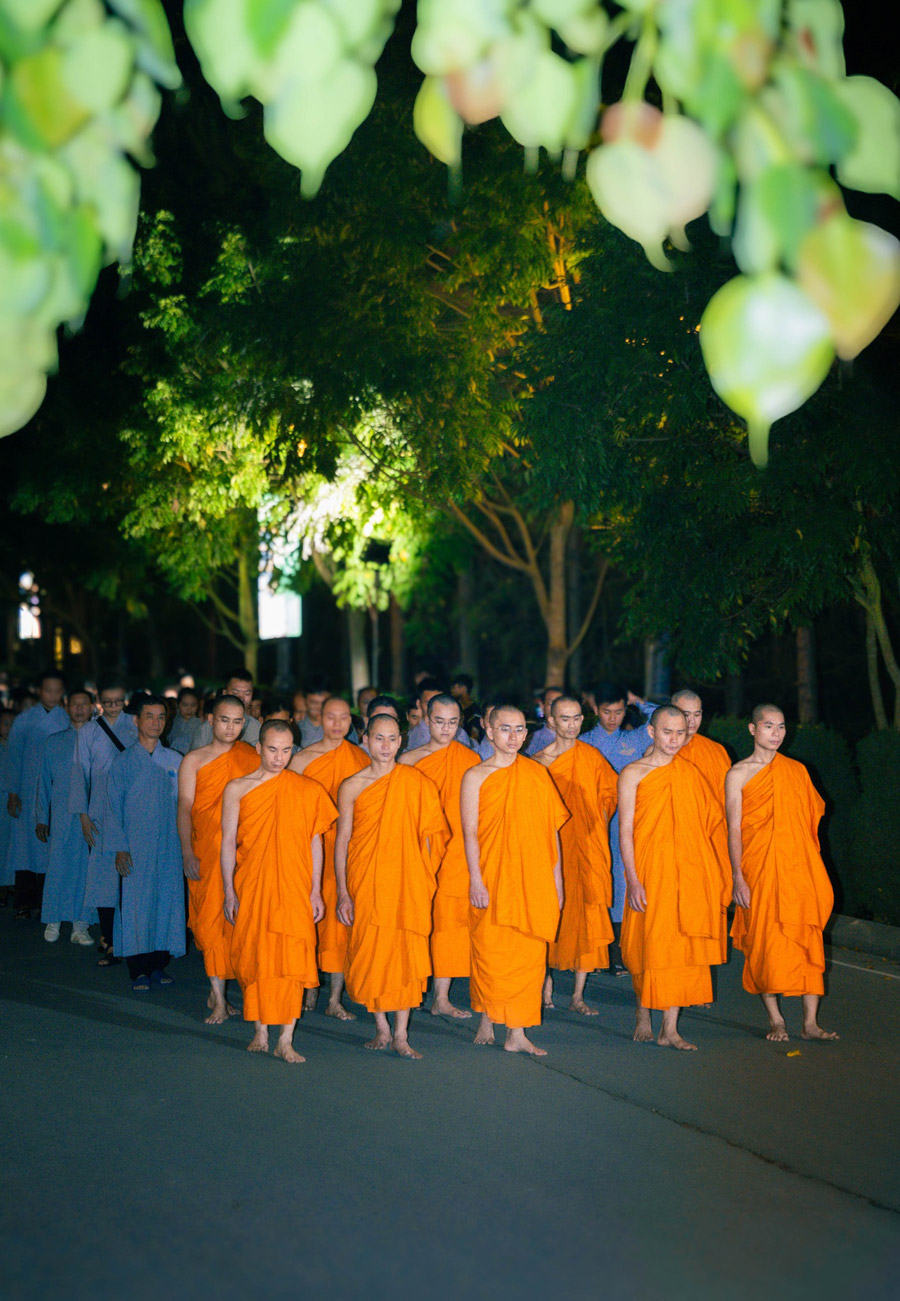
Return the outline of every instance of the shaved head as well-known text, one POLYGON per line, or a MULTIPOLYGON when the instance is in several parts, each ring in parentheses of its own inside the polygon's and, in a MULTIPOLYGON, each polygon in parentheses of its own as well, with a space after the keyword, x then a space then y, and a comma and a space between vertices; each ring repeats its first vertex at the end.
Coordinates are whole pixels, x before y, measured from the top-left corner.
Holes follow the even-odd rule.
POLYGON ((369 737, 375 730, 383 727, 387 724, 391 724, 396 728, 399 734, 399 724, 398 720, 394 715, 386 713, 375 713, 368 719, 366 733, 369 737))
POLYGON ((668 717, 675 718, 683 722, 686 722, 683 710, 672 704, 660 706, 655 709, 649 720, 650 725, 655 728, 663 719, 668 717))
POLYGON ((564 704, 575 705, 580 712, 582 708, 582 702, 576 697, 565 694, 561 694, 553 700, 550 709, 551 715, 555 715, 558 707, 564 704))
POLYGON ((783 712, 779 706, 769 703, 763 703, 754 707, 750 720, 753 725, 758 724, 766 713, 774 713, 784 717, 783 712))
POLYGON ((702 707, 702 703, 701 699, 697 693, 689 689, 682 689, 671 695, 671 705, 678 707, 684 705, 698 707, 702 707))

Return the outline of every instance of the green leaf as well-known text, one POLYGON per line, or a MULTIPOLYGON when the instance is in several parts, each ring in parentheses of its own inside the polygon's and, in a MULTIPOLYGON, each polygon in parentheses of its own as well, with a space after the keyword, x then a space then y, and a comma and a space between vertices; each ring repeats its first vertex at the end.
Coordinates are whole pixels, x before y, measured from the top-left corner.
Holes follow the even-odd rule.
POLYGON ((14 132, 20 121, 40 138, 41 143, 51 147, 59 147, 69 140, 90 117, 90 111, 68 91, 64 81, 64 56, 61 50, 52 46, 45 46, 42 50, 16 63, 12 69, 5 89, 4 118, 9 114, 9 122, 14 132))
POLYGON ((161 0, 109 0, 110 7, 129 23, 135 32, 137 39, 137 61, 139 67, 161 85, 169 89, 176 89, 181 83, 181 76, 177 65, 171 33, 161 0))
POLYGON ((60 6, 62 0, 3 0, 3 18, 12 23, 24 32, 35 32, 49 22, 55 12, 60 6))
POLYGON ((856 118, 842 101, 835 86, 813 72, 792 63, 782 62, 775 72, 776 91, 764 93, 763 99, 769 96, 769 102, 778 105, 776 118, 801 160, 825 166, 840 160, 853 149, 859 133, 856 118))
POLYGON ((900 100, 880 82, 870 77, 854 76, 835 83, 834 90, 847 110, 853 115, 857 125, 856 145, 839 160, 837 169, 839 181, 850 188, 872 193, 882 192, 900 200, 900 100))
POLYGON ((843 49, 844 15, 840 0, 789 0, 787 11, 788 22, 793 33, 798 56, 806 61, 826 78, 837 80, 845 75, 845 63, 843 49))
POLYGON ((111 19, 100 28, 86 33, 67 46, 63 54, 62 75, 66 89, 94 115, 113 107, 124 95, 131 79, 135 56, 134 43, 123 23, 111 19))
POLYGON ((269 59, 276 53, 279 42, 285 33, 294 13, 304 9, 315 9, 315 5, 306 0, 273 0, 245 0, 246 24, 246 34, 254 43, 259 54, 265 59, 269 59))

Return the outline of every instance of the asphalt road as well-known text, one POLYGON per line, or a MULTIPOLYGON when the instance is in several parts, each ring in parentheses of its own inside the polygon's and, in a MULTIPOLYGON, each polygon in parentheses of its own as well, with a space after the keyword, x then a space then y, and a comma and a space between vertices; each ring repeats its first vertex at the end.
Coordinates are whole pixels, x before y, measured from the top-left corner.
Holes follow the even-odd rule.
MULTIPOLYGON (((97 1298, 363 1298, 409 1295, 433 1298, 730 1298, 896 1298, 900 1292, 900 966, 835 949, 821 1022, 841 1033, 839 1044, 766 1043, 761 1005, 740 989, 740 958, 718 972, 716 1005, 683 1015, 681 1030, 701 1047, 692 1055, 630 1042, 634 1009, 628 980, 591 976, 587 996, 601 1011, 590 1020, 557 1009, 534 1035, 550 1054, 539 1061, 472 1046, 472 1026, 415 1014, 410 1040, 426 1055, 420 1063, 362 1051, 372 1019, 342 1025, 317 1013, 303 1018, 294 1044, 309 1060, 299 1067, 245 1053, 250 1029, 238 1019, 216 1029, 202 1025, 205 978, 196 952, 171 966, 178 983, 169 991, 134 995, 123 967, 98 970, 94 950, 44 942, 39 924, 17 922, 0 909, 1 1120, 0 1125, 0 1295, 4 1301, 97 1298)), ((799 1029, 799 1008, 788 1006, 788 1029, 799 1029)))

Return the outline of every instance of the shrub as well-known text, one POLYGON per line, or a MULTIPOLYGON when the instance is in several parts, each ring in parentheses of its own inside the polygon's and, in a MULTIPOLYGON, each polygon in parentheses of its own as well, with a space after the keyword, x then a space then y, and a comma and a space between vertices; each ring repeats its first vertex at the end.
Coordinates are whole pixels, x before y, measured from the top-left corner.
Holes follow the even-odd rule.
POLYGON ((900 925, 900 873, 898 869, 900 838, 900 731, 878 731, 864 738, 856 748, 862 790, 852 818, 852 875, 854 914, 892 925, 900 925))

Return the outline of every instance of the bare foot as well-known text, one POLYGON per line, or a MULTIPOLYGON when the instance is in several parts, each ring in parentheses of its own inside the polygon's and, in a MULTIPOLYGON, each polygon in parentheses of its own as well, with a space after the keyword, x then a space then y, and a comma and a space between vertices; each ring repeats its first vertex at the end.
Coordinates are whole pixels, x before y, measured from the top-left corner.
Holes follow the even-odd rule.
POLYGON ((839 1039, 839 1035, 835 1032, 828 1032, 819 1027, 817 1023, 802 1028, 802 1039, 808 1040, 833 1041, 839 1039))
POLYGON ((493 1024, 483 1013, 482 1015, 479 1028, 474 1039, 475 1045, 494 1045, 494 1029, 493 1024))
POLYGON ((412 1049, 405 1038, 399 1038, 395 1036, 392 1040, 391 1046, 396 1053, 402 1057, 413 1060, 418 1060, 422 1059, 422 1054, 412 1049))
POLYGON ((592 1008, 581 998, 577 998, 573 997, 569 1005, 569 1010, 571 1010, 587 1016, 598 1016, 598 1011, 592 1008))
POLYGON ((508 1052, 522 1052, 537 1056, 546 1056, 547 1052, 533 1044, 525 1035, 523 1031, 508 1031, 507 1038, 503 1049, 508 1052))
POLYGON ((296 1052, 291 1044, 279 1040, 273 1055, 287 1062, 292 1064, 305 1062, 305 1058, 296 1052))
POLYGON ((303 1010, 307 1012, 315 1012, 317 1003, 318 990, 307 990, 304 996, 303 1010))
POLYGON ((374 1038, 364 1044, 365 1048, 370 1050, 377 1051, 385 1050, 390 1045, 391 1039, 389 1034, 378 1032, 374 1038))
POLYGON ((441 1015, 445 1015, 457 1019, 470 1019, 472 1014, 469 1010, 459 1009, 454 1006, 447 1000, 433 1000, 430 1009, 431 1014, 436 1016, 441 1015))
POLYGON ((666 1046, 680 1050, 693 1051, 697 1051, 697 1046, 685 1040, 677 1031, 669 1033, 661 1031, 657 1039, 657 1043, 661 1046, 666 1046))
POLYGON ((546 1010, 551 1010, 555 1008, 553 1000, 553 985, 552 976, 548 974, 542 988, 542 1007, 546 1010))
POLYGON ((356 1015, 350 1012, 339 1002, 335 1003, 329 1002, 324 1015, 332 1017, 342 1021, 352 1021, 356 1019, 356 1015))
POLYGON ((774 1042, 786 1042, 789 1038, 785 1024, 782 1020, 781 1022, 772 1022, 766 1036, 767 1040, 774 1042))
MULTIPOLYGON (((224 1009, 226 1017, 233 1017, 239 1015, 239 1011, 229 1003, 226 998, 224 1005, 224 1009)), ((217 1001, 214 992, 210 991, 207 1000, 207 1007, 214 1012, 217 1010, 217 1001)), ((213 1024, 217 1024, 222 1023, 218 1020, 213 1020, 208 1017, 204 1023, 213 1024)))
POLYGON ((638 1008, 636 1012, 636 1023, 633 1038, 634 1042, 642 1043, 653 1042, 654 1038, 652 1029, 649 1009, 642 1008, 638 1008))
POLYGON ((214 1004, 210 1013, 205 1019, 204 1023, 208 1025, 217 1025, 225 1023, 228 1019, 229 1014, 225 1003, 220 1004, 214 1004))
POLYGON ((268 1033, 266 1029, 256 1032, 247 1049, 250 1052, 259 1052, 263 1053, 268 1052, 268 1033))

